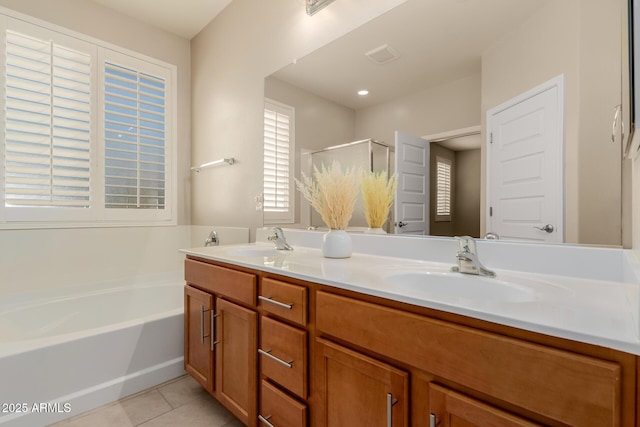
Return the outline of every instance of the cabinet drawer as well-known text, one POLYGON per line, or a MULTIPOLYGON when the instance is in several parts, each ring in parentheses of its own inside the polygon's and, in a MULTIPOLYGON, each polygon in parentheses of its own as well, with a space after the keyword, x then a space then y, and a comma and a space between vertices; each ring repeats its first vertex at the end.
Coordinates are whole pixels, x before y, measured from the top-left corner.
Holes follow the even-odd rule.
POLYGON ((257 285, 257 279, 255 275, 234 270, 190 259, 185 259, 185 280, 189 283, 203 290, 249 305, 255 306, 257 285))
MULTIPOLYGON (((276 427, 307 427, 307 407, 278 389, 271 384, 263 380, 261 387, 260 409, 259 413, 261 418, 266 420, 267 422, 276 427)), ((263 425, 268 426, 268 424, 262 422, 263 425)))
POLYGON ((307 324, 307 289, 303 286, 294 285, 269 278, 266 278, 261 281, 259 303, 263 310, 303 326, 307 324))
POLYGON ((318 291, 317 296, 316 326, 317 330, 415 367, 437 376, 568 425, 618 425, 621 418, 621 368, 619 364, 445 322, 379 305, 318 291))
POLYGON ((307 394, 307 344, 306 331, 301 330, 270 318, 262 317, 261 322, 260 345, 260 365, 261 373, 300 397, 304 399, 307 394))

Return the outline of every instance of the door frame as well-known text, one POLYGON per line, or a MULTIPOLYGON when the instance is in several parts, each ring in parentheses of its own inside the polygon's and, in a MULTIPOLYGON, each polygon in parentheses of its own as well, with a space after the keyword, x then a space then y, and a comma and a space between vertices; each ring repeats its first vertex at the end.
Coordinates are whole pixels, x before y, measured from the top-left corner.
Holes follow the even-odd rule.
POLYGON ((565 96, 564 87, 564 74, 561 74, 533 88, 528 90, 505 102, 488 110, 486 114, 485 155, 485 180, 486 184, 485 205, 485 232, 489 232, 491 219, 490 215, 491 187, 491 152, 490 148, 492 132, 492 118, 505 110, 525 101, 550 89, 557 88, 556 106, 558 113, 558 124, 557 128, 559 144, 555 149, 554 155, 558 157, 559 173, 559 178, 556 185, 560 200, 558 208, 558 217, 556 231, 561 239, 560 243, 565 242, 565 181, 564 148, 565 143, 564 132, 564 100, 565 96))

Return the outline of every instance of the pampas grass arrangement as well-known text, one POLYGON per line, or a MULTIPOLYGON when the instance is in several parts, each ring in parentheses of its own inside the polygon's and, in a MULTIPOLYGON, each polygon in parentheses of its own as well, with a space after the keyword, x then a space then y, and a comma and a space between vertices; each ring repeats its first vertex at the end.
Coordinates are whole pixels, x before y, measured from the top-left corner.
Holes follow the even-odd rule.
POLYGON ((322 219, 331 230, 343 230, 347 228, 348 223, 352 216, 358 192, 358 176, 353 168, 348 168, 343 172, 339 162, 334 161, 328 169, 323 163, 320 170, 314 166, 313 178, 302 173, 302 181, 295 179, 297 188, 310 203, 313 208, 321 215, 322 219))
POLYGON ((390 209, 393 203, 397 184, 397 174, 393 174, 389 179, 387 171, 377 173, 363 170, 360 182, 366 220, 370 228, 381 228, 387 220, 390 209))

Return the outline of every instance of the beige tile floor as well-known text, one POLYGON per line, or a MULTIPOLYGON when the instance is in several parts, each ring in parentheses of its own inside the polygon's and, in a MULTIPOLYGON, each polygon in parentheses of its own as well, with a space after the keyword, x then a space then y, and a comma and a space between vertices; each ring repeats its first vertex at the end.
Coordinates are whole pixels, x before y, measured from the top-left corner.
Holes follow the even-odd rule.
POLYGON ((177 427, 181 426, 198 427, 204 426, 211 427, 242 427, 242 423, 223 407, 207 392, 189 376, 183 376, 179 378, 149 389, 115 402, 51 425, 57 427, 177 427))

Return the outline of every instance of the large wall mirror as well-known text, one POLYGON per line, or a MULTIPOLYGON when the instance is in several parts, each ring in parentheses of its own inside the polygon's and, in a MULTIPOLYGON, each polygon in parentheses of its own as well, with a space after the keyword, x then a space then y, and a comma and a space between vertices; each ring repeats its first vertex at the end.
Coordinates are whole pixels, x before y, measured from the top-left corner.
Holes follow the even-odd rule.
MULTIPOLYGON (((559 170, 551 186, 559 189, 560 242, 618 246, 622 244, 623 189, 626 184, 622 158, 623 136, 620 121, 613 121, 617 110, 625 101, 623 89, 628 73, 625 63, 627 29, 625 0, 414 0, 410 0, 326 46, 265 78, 265 97, 295 109, 295 176, 307 162, 305 153, 323 151, 332 146, 370 139, 389 145, 397 157, 396 131, 428 140, 430 158, 449 159, 453 163, 450 217, 436 222, 430 211, 429 235, 473 235, 480 238, 486 233, 491 204, 488 198, 488 169, 490 164, 488 127, 497 108, 510 102, 517 106, 525 94, 551 81, 562 81, 557 93, 561 109, 555 112, 561 130, 558 150, 547 151, 543 156, 558 158, 559 170), (359 90, 368 90, 368 96, 357 95, 359 90)), ((546 115, 520 124, 516 115, 510 119, 518 133, 511 142, 534 137, 527 127, 547 123, 546 115)), ((306 225, 309 211, 296 193, 295 224, 306 225)), ((545 224, 527 222, 527 215, 536 213, 536 204, 524 204, 518 209, 526 214, 521 222, 528 228, 545 224)), ((535 167, 535 160, 524 167, 509 166, 517 172, 513 181, 532 179, 522 172, 535 167)), ((532 154, 521 153, 519 159, 525 159, 532 154)), ((544 240, 526 237, 530 241, 544 240)))

